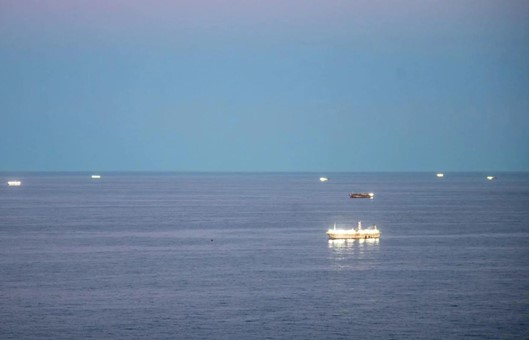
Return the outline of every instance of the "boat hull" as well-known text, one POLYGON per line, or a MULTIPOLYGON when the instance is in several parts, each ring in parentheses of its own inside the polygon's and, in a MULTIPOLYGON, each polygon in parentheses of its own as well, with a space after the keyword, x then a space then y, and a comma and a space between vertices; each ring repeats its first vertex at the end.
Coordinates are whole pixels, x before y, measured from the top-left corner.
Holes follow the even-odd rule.
POLYGON ((355 230, 348 231, 338 230, 330 230, 326 233, 329 239, 376 239, 380 238, 380 232, 378 231, 370 233, 365 233, 359 232, 355 230))
POLYGON ((374 194, 372 193, 350 193, 349 196, 351 198, 363 198, 372 199, 374 198, 374 194))

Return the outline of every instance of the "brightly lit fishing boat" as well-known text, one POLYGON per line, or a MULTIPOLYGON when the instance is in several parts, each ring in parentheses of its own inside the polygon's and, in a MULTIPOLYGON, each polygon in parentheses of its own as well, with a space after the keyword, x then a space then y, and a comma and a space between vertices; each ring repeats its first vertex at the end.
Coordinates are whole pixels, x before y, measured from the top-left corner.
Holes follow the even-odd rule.
POLYGON ((380 238, 381 232, 378 230, 376 225, 371 226, 363 230, 360 220, 356 228, 353 227, 349 229, 337 228, 335 223, 332 229, 329 229, 326 233, 330 239, 371 239, 376 238, 376 239, 380 238))

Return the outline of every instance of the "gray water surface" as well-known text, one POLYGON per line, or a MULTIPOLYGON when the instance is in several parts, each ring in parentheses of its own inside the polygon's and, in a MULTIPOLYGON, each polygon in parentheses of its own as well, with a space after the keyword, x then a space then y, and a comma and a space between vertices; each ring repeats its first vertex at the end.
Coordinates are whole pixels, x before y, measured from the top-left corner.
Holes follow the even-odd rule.
POLYGON ((142 338, 157 339, 444 339, 471 338, 488 339, 529 338, 529 174, 501 173, 496 181, 487 181, 482 173, 447 174, 443 180, 430 173, 351 173, 329 174, 330 182, 319 183, 320 174, 149 174, 103 173, 101 180, 90 180, 90 174, 17 174, 24 184, 17 188, 4 185, 14 175, 3 173, 0 189, 0 337, 4 339, 142 338), (383 234, 379 241, 328 241, 324 231, 334 223, 355 223, 361 219, 364 225, 376 224, 383 234), (375 192, 375 200, 348 198, 348 192, 375 192))

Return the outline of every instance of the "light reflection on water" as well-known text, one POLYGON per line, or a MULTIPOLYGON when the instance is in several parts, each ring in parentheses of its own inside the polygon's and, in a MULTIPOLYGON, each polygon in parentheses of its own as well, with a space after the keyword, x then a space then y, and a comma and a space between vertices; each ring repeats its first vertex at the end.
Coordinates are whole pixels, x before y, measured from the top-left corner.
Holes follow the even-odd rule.
POLYGON ((329 259, 333 268, 338 269, 349 269, 353 268, 358 269, 366 269, 365 267, 371 264, 373 259, 379 250, 379 239, 341 239, 337 240, 328 240, 329 259))

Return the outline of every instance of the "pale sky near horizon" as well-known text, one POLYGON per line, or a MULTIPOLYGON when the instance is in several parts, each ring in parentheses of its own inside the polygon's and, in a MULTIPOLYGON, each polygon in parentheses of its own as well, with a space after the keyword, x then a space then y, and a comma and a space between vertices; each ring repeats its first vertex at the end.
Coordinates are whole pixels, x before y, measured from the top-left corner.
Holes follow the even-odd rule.
POLYGON ((460 171, 486 170, 529 171, 529 1, 321 1, 231 1, 107 0, 77 1, 0 0, 0 171, 92 171, 118 170, 145 171, 460 171))

